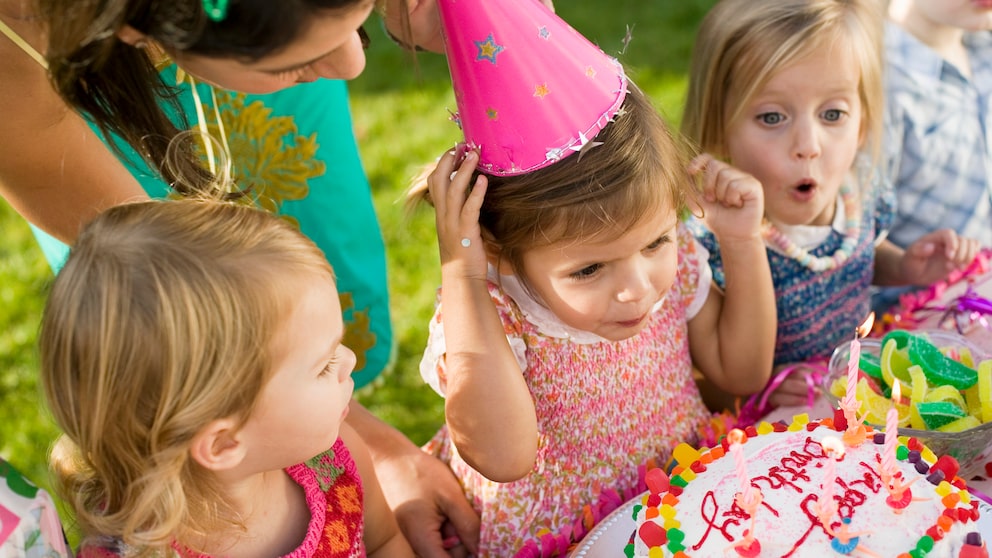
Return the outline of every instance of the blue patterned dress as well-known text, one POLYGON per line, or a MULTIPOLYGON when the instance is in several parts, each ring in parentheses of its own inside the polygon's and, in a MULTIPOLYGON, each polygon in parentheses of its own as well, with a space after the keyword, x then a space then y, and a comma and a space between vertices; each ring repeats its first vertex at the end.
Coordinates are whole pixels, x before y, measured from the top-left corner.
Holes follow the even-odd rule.
MULTIPOLYGON (((872 187, 862 198, 862 215, 860 233, 856 246, 848 260, 836 268, 819 272, 812 271, 795 260, 770 248, 766 250, 772 274, 777 305, 778 325, 774 363, 778 365, 829 357, 836 346, 853 338, 855 330, 865 319, 870 310, 870 287, 873 279, 875 242, 891 223, 893 210, 888 193, 883 196, 878 188, 872 187)), ((690 227, 710 253, 709 262, 713 271, 714 280, 721 287, 726 285, 720 248, 714 236, 699 219, 692 219, 690 227)), ((829 237, 808 253, 817 257, 833 255, 843 242, 844 234, 832 228, 829 237)))

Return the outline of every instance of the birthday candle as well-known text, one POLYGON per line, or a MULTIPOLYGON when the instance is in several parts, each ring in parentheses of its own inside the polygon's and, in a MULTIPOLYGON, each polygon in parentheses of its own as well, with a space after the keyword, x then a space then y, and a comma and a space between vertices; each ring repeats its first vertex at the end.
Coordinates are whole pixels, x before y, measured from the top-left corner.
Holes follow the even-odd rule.
POLYGON ((850 354, 847 372, 847 387, 844 402, 845 406, 850 407, 856 403, 855 397, 859 373, 860 355, 860 343, 859 339, 856 335, 850 346, 850 354))
POLYGON ((824 477, 821 486, 822 493, 820 497, 820 503, 819 508, 821 515, 828 510, 832 512, 834 485, 836 478, 836 461, 843 457, 845 452, 843 442, 838 438, 831 436, 825 436, 821 442, 822 447, 827 459, 825 466, 824 477))
POLYGON ((749 476, 748 476, 746 463, 742 448, 742 442, 746 440, 746 435, 742 430, 734 428, 728 434, 729 448, 735 462, 735 470, 739 484, 739 491, 742 495, 745 501, 750 501, 751 491, 752 489, 749 476))
POLYGON ((843 402, 844 407, 857 411, 859 406, 856 400, 856 390, 859 377, 861 344, 860 343, 860 338, 864 337, 871 331, 875 317, 874 312, 870 312, 865 321, 856 328, 855 336, 850 346, 850 353, 847 372, 847 388, 843 402))
POLYGON ((896 379, 892 389, 892 396, 893 406, 887 411, 886 420, 886 429, 884 441, 881 467, 883 475, 890 475, 894 474, 896 469, 895 462, 896 444, 898 432, 898 412, 896 406, 901 398, 901 393, 900 382, 896 379))

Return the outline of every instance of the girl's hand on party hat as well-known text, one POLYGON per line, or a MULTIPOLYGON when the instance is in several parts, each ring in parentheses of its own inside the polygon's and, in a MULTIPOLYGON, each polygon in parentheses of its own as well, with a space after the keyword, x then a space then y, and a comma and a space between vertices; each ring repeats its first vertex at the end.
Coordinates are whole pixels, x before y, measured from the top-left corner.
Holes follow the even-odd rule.
POLYGON ((434 204, 441 266, 443 271, 447 268, 458 276, 474 279, 485 280, 487 273, 487 260, 479 223, 479 217, 488 182, 485 176, 480 175, 470 189, 471 180, 479 160, 478 152, 474 150, 464 151, 461 147, 445 153, 439 160, 435 169, 428 178, 428 189, 434 204), (464 159, 459 160, 459 155, 464 152, 464 159))
POLYGON ((704 212, 704 219, 707 226, 714 234, 722 246, 739 240, 750 241, 761 238, 761 223, 764 211, 762 185, 753 176, 717 159, 708 153, 703 153, 694 158, 689 164, 688 171, 690 175, 697 178, 700 194, 700 204, 704 212))

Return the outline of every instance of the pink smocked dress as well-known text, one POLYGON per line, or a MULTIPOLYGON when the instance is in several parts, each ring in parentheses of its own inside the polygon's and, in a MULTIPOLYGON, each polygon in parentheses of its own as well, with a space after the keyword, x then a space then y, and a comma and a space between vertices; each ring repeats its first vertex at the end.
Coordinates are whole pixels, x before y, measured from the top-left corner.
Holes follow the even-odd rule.
MULTIPOLYGON (((644 467, 653 464, 664 465, 678 442, 694 443, 710 418, 693 379, 686 325, 704 303, 711 281, 706 252, 681 225, 678 230, 679 270, 674 287, 658 305, 645 328, 636 336, 616 343, 566 326, 530 297, 513 276, 497 278, 490 269, 490 293, 534 399, 539 429, 539 442, 536 467, 528 476, 510 483, 495 483, 483 477, 461 459, 444 428, 426 447, 448 462, 481 518, 480 558, 562 555, 599 520, 618 505, 643 490, 644 467)), ((420 368, 425 380, 443 395, 445 389, 443 311, 439 306, 432 321, 428 346, 420 368)))

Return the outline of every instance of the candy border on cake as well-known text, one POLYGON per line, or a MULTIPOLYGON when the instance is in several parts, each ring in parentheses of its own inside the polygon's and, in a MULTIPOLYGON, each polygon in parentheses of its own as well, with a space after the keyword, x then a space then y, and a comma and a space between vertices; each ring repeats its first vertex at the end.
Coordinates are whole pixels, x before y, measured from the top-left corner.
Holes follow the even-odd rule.
MULTIPOLYGON (((936 542, 942 539, 955 523, 977 522, 980 516, 977 498, 973 498, 967 490, 966 481, 957 475, 957 463, 953 458, 945 457, 938 458, 931 450, 914 437, 899 436, 896 448, 896 459, 910 464, 931 483, 946 509, 916 542, 913 550, 900 554, 895 558, 922 558, 928 555, 936 542)), ((634 505, 632 512, 636 527, 624 549, 624 555, 628 558, 635 557, 635 541, 644 523, 637 521, 642 509, 653 507, 660 517, 662 506, 675 507, 683 490, 711 463, 729 455, 729 444, 725 436, 717 446, 697 449, 683 442, 673 450, 673 465, 666 490, 644 495, 640 503, 634 505), (659 497, 657 506, 647 506, 652 495, 659 497)), ((781 421, 774 423, 765 422, 743 429, 748 439, 766 434, 804 431, 811 432, 821 426, 838 431, 832 418, 810 420, 806 413, 794 416, 791 423, 781 421)), ((676 515, 659 527, 665 531, 667 541, 661 546, 649 547, 649 552, 658 548, 674 558, 688 558, 693 555, 686 552, 681 524, 676 515)), ((867 443, 881 444, 882 433, 866 425, 867 433, 872 434, 867 443)))

